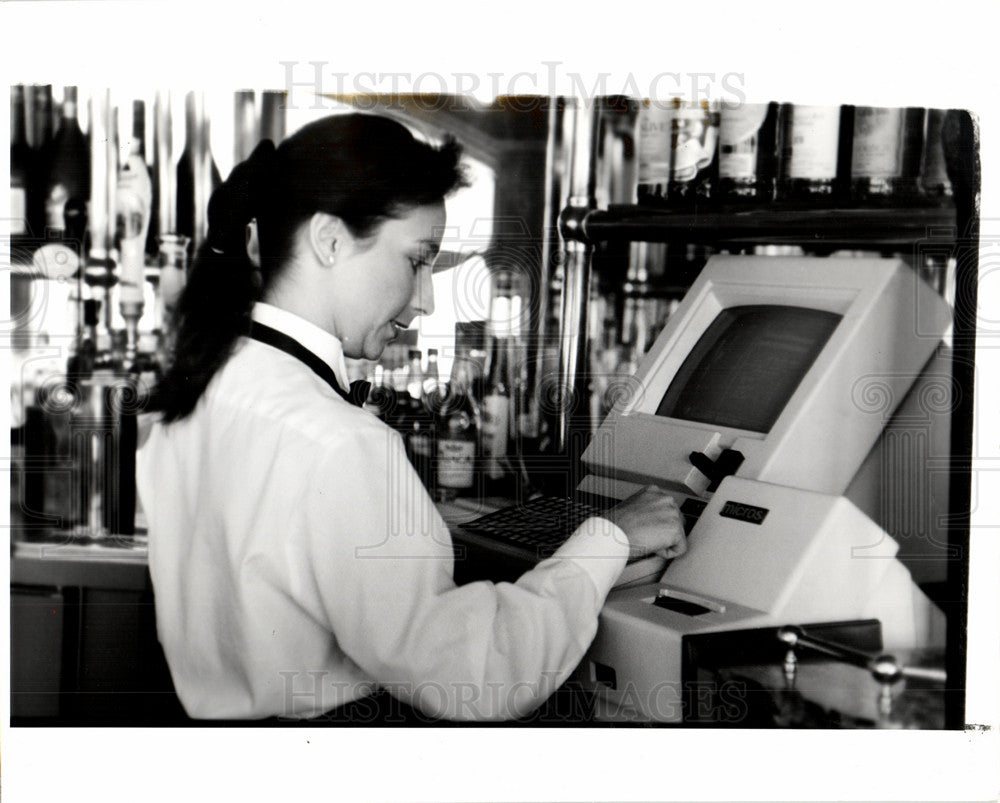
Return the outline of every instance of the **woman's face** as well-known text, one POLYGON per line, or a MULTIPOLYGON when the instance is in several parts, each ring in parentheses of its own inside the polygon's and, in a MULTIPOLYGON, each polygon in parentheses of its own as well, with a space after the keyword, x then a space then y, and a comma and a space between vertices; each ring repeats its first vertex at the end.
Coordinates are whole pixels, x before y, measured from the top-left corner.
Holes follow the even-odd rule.
POLYGON ((433 311, 432 266, 440 247, 445 223, 444 201, 412 208, 400 217, 386 219, 369 238, 359 239, 348 234, 337 245, 335 259, 332 331, 341 339, 346 357, 377 360, 387 345, 419 315, 430 315, 433 311))

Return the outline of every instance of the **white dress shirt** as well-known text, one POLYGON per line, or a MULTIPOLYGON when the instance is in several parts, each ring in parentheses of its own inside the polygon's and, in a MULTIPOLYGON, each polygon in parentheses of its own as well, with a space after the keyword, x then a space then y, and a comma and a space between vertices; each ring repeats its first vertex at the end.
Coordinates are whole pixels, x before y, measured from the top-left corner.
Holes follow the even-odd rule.
MULTIPOLYGON (((154 421, 138 453, 137 481, 149 525, 149 563, 155 594, 158 631, 180 699, 191 717, 202 718, 314 717, 381 687, 429 715, 458 719, 499 719, 525 715, 565 681, 594 638, 599 610, 627 558, 625 533, 603 518, 588 519, 557 553, 512 583, 477 582, 455 586, 451 535, 408 460, 400 436, 369 413, 346 402, 305 364, 269 345, 241 337, 232 358, 217 373, 191 415, 167 426, 154 421)), ((340 341, 303 319, 269 305, 256 304, 253 319, 290 335, 327 362, 346 389, 347 373, 340 341)))

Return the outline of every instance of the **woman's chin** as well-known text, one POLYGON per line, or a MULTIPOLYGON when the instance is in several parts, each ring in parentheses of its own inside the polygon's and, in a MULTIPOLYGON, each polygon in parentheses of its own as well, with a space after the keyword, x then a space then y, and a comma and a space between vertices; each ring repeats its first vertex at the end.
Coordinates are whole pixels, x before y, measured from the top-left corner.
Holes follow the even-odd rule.
POLYGON ((362 358, 371 361, 378 361, 382 356, 386 347, 395 340, 395 336, 391 337, 373 339, 365 343, 362 358))

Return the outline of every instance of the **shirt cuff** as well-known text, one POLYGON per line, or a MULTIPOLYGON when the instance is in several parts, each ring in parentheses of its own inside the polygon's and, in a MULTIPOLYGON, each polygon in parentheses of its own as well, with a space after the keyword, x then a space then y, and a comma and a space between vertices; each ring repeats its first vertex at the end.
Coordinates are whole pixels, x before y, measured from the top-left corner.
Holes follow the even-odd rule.
POLYGON ((584 521, 554 554, 552 558, 565 558, 573 560, 579 564, 592 579, 599 592, 604 595, 611 589, 624 567, 629 553, 629 541, 624 531, 607 519, 599 517, 591 517, 584 521))

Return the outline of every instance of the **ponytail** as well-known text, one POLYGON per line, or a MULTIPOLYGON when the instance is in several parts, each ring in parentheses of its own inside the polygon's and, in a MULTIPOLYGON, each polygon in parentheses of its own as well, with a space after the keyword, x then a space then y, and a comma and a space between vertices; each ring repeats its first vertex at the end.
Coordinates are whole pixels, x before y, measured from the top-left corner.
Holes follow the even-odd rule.
POLYGON ((246 227, 256 216, 268 193, 275 150, 271 140, 263 140, 248 159, 234 168, 230 176, 211 196, 208 212, 210 232, 196 254, 186 285, 172 315, 172 328, 175 333, 171 362, 153 394, 152 407, 160 411, 164 422, 176 421, 190 414, 213 376, 229 357, 238 338, 249 331, 250 312, 260 292, 263 277, 248 256, 246 248, 246 227))

